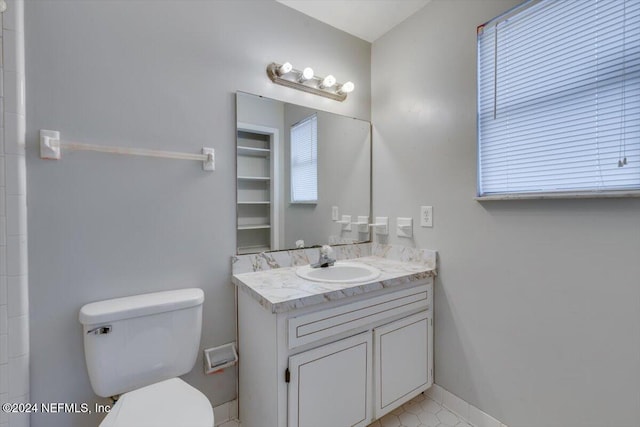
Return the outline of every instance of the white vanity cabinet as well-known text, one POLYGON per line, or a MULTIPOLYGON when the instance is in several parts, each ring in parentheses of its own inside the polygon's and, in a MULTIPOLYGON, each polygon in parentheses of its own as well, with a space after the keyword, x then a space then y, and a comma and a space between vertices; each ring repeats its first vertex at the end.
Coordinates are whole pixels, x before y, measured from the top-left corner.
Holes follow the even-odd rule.
POLYGON ((239 396, 239 414, 243 427, 339 427, 366 426, 433 385, 433 325, 432 321, 433 277, 404 286, 394 287, 273 314, 245 291, 238 290, 239 396))

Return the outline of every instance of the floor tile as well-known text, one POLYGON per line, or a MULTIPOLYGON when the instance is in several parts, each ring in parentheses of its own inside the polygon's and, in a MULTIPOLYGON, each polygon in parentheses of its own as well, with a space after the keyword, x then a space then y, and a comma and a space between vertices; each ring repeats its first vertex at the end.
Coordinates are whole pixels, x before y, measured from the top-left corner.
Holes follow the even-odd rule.
POLYGON ((442 410, 442 406, 429 398, 424 401, 420 403, 421 407, 426 411, 431 413, 436 414, 442 410))
POLYGON ((443 410, 439 411, 436 415, 440 421, 440 422, 446 426, 454 427, 455 426, 460 422, 460 419, 454 414, 448 410, 446 409, 441 409, 443 410))
POLYGON ((459 417, 433 400, 425 394, 421 394, 410 401, 395 409, 380 419, 369 425, 368 427, 473 427, 460 419, 459 417))
POLYGON ((416 415, 424 411, 424 410, 420 404, 420 401, 417 401, 413 400, 401 406, 405 412, 408 412, 416 415))
POLYGON ((427 411, 424 411, 417 415, 421 422, 424 426, 432 427, 436 427, 440 422, 436 415, 432 413, 427 411))
POLYGON ((391 414, 391 413, 384 416, 380 419, 380 423, 382 427, 400 427, 401 425, 400 420, 397 415, 391 414))
POLYGON ((399 415, 405 412, 404 408, 401 406, 391 411, 391 414, 398 415, 399 415))
POLYGON ((400 415, 399 418, 400 422, 403 427, 418 427, 421 423, 417 415, 409 412, 405 412, 405 413, 400 415))

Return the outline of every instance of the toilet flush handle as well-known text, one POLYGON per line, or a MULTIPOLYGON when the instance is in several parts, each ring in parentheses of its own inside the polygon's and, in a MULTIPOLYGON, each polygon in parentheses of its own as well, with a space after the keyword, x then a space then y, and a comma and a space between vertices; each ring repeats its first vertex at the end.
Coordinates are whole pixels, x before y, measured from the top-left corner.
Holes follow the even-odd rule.
POLYGON ((93 334, 95 335, 106 334, 110 333, 112 329, 112 325, 107 325, 103 326, 100 326, 87 331, 87 334, 93 334))

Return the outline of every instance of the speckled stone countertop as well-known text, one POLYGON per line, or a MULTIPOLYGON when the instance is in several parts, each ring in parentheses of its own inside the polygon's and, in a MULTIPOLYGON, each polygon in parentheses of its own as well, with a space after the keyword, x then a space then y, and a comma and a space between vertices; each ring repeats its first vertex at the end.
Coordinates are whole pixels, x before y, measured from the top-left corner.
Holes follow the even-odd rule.
POLYGON ((404 261, 377 256, 368 256, 350 259, 349 262, 367 264, 380 270, 380 276, 372 281, 355 283, 329 283, 310 281, 299 277, 296 273, 297 266, 234 274, 232 278, 233 283, 241 290, 247 292, 257 300, 263 307, 274 313, 284 312, 299 308, 362 294, 375 290, 405 285, 431 277, 436 276, 435 263, 435 252, 433 252, 432 262, 420 262, 404 261))

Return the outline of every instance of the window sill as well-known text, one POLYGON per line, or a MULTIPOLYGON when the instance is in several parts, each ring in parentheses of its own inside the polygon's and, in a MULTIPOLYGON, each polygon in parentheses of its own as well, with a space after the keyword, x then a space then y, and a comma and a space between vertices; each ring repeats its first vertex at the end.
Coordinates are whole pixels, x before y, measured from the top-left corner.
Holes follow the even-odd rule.
POLYGON ((477 202, 493 201, 518 200, 562 199, 589 199, 612 198, 640 198, 640 190, 631 190, 629 191, 614 191, 592 192, 568 192, 546 193, 520 193, 480 196, 474 197, 477 202))

